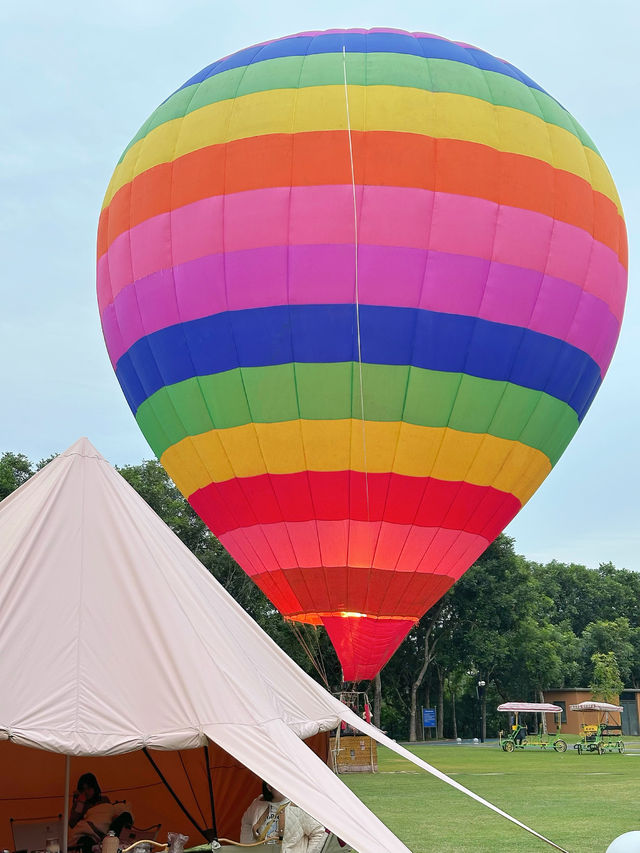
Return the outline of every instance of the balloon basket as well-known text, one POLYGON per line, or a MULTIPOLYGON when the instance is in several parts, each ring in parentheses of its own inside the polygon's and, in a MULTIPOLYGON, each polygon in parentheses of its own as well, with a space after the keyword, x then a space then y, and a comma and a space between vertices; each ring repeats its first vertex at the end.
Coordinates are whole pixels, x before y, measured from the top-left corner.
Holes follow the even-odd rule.
POLYGON ((350 735, 338 734, 331 737, 329 743, 331 766, 335 773, 339 775, 358 772, 373 773, 378 772, 377 742, 368 736, 356 734, 350 735))

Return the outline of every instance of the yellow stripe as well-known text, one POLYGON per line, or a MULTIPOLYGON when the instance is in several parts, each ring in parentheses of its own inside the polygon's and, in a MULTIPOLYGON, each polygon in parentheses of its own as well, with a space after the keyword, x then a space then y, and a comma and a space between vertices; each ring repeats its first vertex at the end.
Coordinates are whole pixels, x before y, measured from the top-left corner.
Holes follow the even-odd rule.
MULTIPOLYGON (((278 423, 258 423, 211 431, 184 439, 166 450, 161 459, 162 464, 186 497, 211 483, 266 474, 288 474, 308 470, 318 471, 365 470, 361 421, 353 419, 339 420, 297 420, 278 423)), ((481 486, 489 486, 514 495, 525 504, 552 469, 546 454, 521 443, 484 434, 467 433, 447 428, 422 427, 402 422, 367 422, 365 426, 367 473, 389 472, 414 477, 430 476, 447 481, 464 481, 481 486)))
MULTIPOLYGON (((379 86, 351 86, 348 91, 352 130, 408 132, 440 138, 457 139, 487 145, 502 151, 530 156, 582 177, 621 208, 615 185, 601 157, 583 145, 575 135, 534 115, 511 107, 497 106, 469 96, 447 93, 435 93, 407 87, 379 86)), ((156 127, 131 147, 115 171, 108 188, 103 206, 107 206, 118 189, 146 170, 206 146, 268 134, 347 129, 344 86, 321 86, 297 89, 276 89, 213 103, 156 127)))

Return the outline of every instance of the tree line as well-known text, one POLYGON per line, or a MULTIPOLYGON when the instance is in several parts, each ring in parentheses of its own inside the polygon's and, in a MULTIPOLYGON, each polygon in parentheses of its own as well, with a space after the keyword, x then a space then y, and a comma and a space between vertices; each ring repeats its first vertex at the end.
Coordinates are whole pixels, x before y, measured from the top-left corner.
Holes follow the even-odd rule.
MULTIPOLYGON (((605 563, 593 570, 575 563, 537 563, 515 553, 514 540, 502 534, 439 602, 426 613, 368 689, 374 708, 374 721, 395 738, 414 740, 424 737, 421 708, 436 708, 437 729, 427 731, 426 737, 467 738, 493 736, 499 727, 496 705, 506 701, 544 701, 545 690, 563 687, 593 687, 604 696, 625 687, 640 688, 640 574, 605 563)), ((340 666, 324 630, 287 622, 214 537, 185 500, 156 460, 118 468, 121 474, 248 613, 304 669, 334 693, 342 688, 340 666)), ((34 463, 24 455, 6 452, 0 456, 0 501, 23 483, 50 459, 34 463)))

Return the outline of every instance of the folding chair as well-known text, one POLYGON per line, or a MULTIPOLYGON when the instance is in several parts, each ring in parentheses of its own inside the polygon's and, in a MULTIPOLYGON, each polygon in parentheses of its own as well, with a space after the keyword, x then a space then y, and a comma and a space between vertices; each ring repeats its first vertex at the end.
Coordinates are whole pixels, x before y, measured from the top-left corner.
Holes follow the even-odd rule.
POLYGON ((163 824, 160 823, 144 828, 133 826, 129 828, 125 828, 120 835, 120 839, 123 846, 129 846, 138 841, 156 841, 160 829, 163 824))
POLYGON ((24 850, 28 852, 36 850, 45 850, 47 840, 57 838, 60 845, 62 840, 62 827, 61 814, 49 817, 40 817, 36 819, 10 818, 10 822, 15 852, 24 850))

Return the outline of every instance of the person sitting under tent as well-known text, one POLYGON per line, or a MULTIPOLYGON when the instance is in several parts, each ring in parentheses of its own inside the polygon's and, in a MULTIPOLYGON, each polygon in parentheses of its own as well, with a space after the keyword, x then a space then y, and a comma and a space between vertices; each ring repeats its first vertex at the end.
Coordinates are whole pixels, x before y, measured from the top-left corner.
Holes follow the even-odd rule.
POLYGON ((262 782, 263 794, 251 803, 242 817, 240 843, 247 844, 281 840, 281 853, 320 853, 327 837, 323 826, 300 808, 292 803, 282 794, 267 783, 262 782))
POLYGON ((107 795, 103 795, 95 774, 85 773, 79 778, 76 790, 73 795, 71 812, 69 818, 69 847, 77 848, 85 853, 90 853, 94 845, 99 844, 109 831, 114 831, 118 837, 125 827, 132 827, 133 817, 126 802, 112 803, 107 795))

